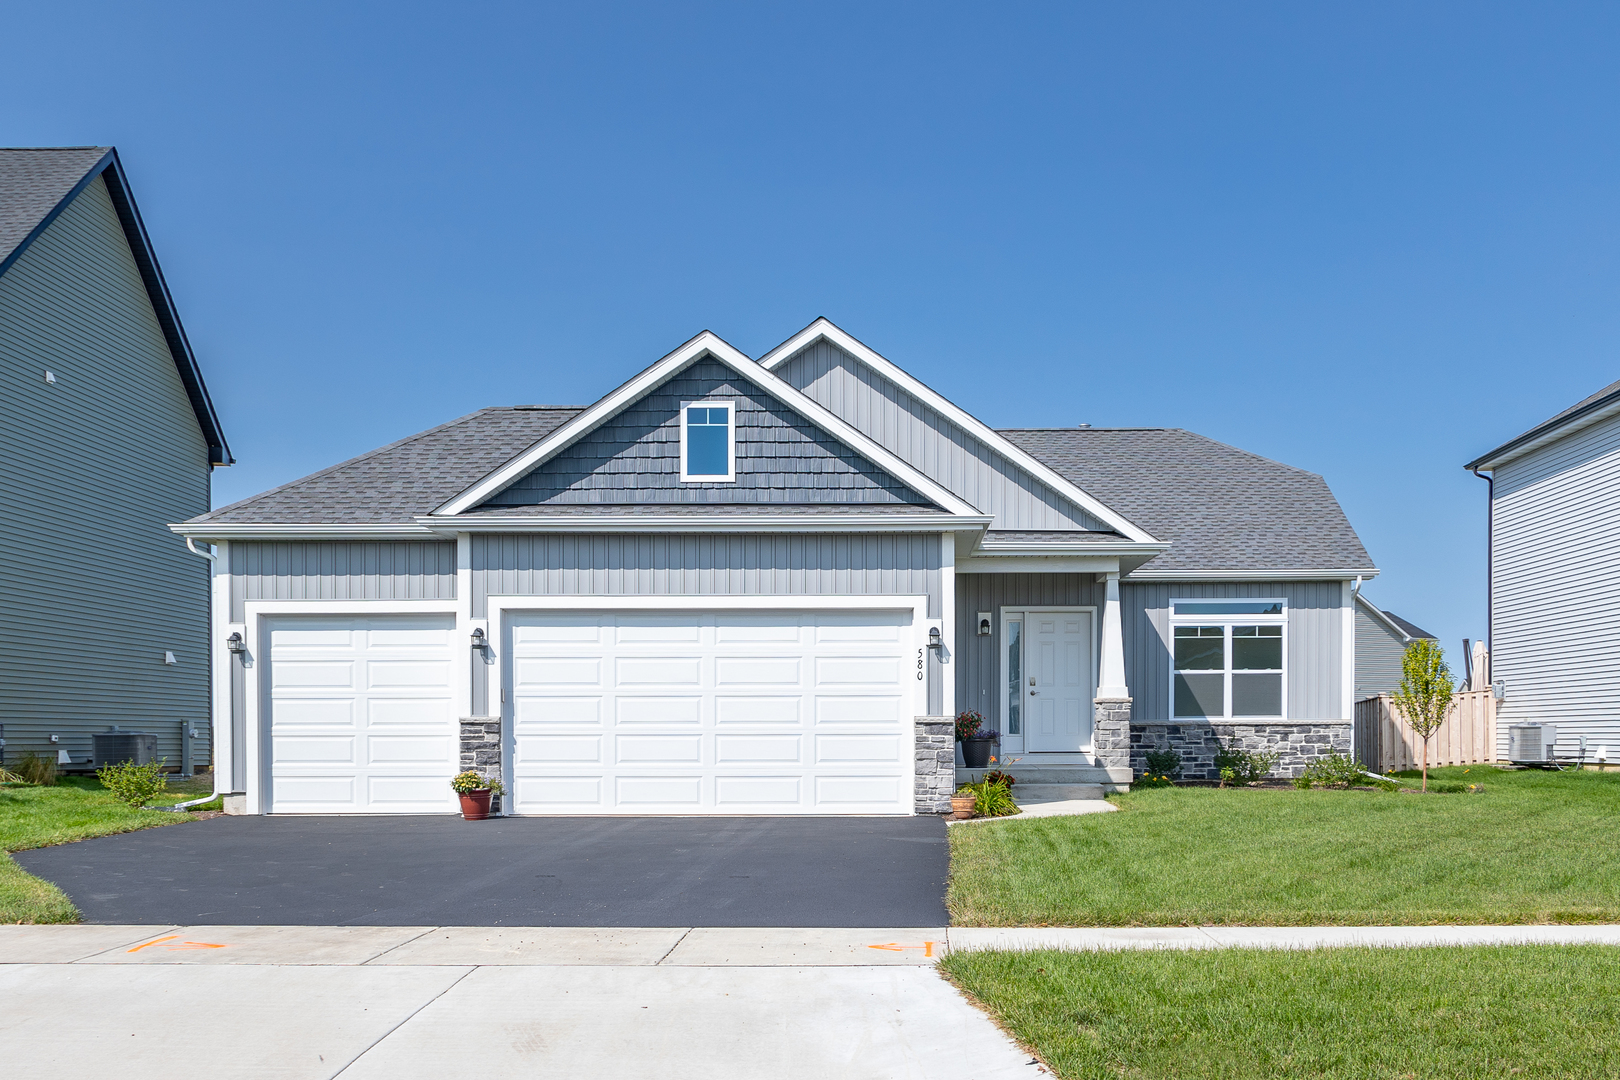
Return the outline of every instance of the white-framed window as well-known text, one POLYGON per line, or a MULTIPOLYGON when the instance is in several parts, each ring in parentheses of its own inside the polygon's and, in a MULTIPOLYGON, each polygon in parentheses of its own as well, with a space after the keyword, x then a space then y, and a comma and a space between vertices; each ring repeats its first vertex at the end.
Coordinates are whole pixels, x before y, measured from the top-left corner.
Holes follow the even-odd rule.
POLYGON ((683 403, 681 413, 680 443, 681 465, 680 481, 694 483, 735 482, 735 407, 731 400, 703 400, 683 403))
POLYGON ((1286 630, 1287 608, 1285 599, 1188 599, 1171 601, 1170 627, 1172 640, 1171 713, 1173 718, 1280 719, 1286 715, 1286 630))

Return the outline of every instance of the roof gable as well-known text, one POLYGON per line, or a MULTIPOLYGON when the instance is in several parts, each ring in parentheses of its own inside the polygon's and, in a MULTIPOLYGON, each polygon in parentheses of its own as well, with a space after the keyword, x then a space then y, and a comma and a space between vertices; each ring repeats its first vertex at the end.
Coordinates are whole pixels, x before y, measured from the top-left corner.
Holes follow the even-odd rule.
POLYGON ((0 278, 23 257, 29 248, 97 177, 103 178, 192 408, 209 448, 210 464, 227 465, 233 462, 215 411, 132 196, 114 147, 72 147, 68 148, 0 148, 0 278))
POLYGON ((762 358, 759 363, 864 431, 984 513, 994 515, 993 529, 1111 531, 1134 543, 1155 543, 1155 538, 1115 509, 1082 489, 826 319, 821 318, 762 358))
POLYGON ((933 505, 906 485, 875 466, 734 371, 706 354, 492 497, 479 508, 551 505, 802 504, 827 505, 933 505), (680 482, 680 419, 683 402, 723 399, 732 402, 735 439, 735 480, 723 483, 680 482))
POLYGON ((949 514, 979 517, 970 505, 769 372, 711 332, 706 330, 555 430, 533 446, 434 510, 435 517, 448 517, 467 512, 485 504, 697 362, 708 358, 758 388, 761 392, 949 514))

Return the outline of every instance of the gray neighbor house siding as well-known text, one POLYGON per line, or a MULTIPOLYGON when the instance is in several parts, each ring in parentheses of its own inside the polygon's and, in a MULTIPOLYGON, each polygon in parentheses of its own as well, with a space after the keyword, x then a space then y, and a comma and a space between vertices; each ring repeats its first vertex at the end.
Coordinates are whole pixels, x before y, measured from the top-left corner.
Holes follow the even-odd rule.
MULTIPOLYGON (((1526 722, 1550 722, 1559 726, 1558 754, 1574 756, 1584 735, 1590 756, 1606 747, 1610 761, 1620 757, 1620 508, 1620 416, 1614 412, 1618 383, 1566 412, 1565 433, 1549 432, 1549 441, 1517 452, 1496 452, 1479 467, 1491 469, 1491 676, 1505 684, 1505 696, 1498 705, 1499 757, 1506 757, 1509 725, 1526 722), (1577 414, 1590 401, 1609 415, 1582 418, 1577 414)), ((1560 426, 1558 417, 1543 427, 1560 426)))
POLYGON ((1356 657, 1355 700, 1395 691, 1402 679, 1402 662, 1406 644, 1359 605, 1355 613, 1356 657))
POLYGON ((52 758, 65 749, 81 769, 92 752, 91 733, 116 725, 156 733, 159 754, 177 767, 182 761, 181 728, 195 727, 194 760, 205 765, 209 754, 209 566, 165 526, 207 511, 210 495, 210 451, 103 178, 86 186, 0 277, 0 409, 7 427, 0 445, 0 498, 11 520, 0 539, 0 575, 6 590, 0 609, 0 712, 7 762, 29 752, 52 758))

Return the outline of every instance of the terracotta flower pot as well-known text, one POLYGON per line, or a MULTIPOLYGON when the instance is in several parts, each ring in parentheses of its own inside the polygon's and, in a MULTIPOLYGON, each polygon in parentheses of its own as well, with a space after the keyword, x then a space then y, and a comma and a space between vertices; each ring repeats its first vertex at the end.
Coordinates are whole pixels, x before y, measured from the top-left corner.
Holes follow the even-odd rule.
POLYGON ((491 789, 482 789, 464 793, 459 793, 460 802, 463 816, 465 820, 483 820, 489 817, 492 794, 491 789))
POLYGON ((959 814, 972 813, 975 805, 975 796, 951 796, 951 809, 953 814, 959 814))

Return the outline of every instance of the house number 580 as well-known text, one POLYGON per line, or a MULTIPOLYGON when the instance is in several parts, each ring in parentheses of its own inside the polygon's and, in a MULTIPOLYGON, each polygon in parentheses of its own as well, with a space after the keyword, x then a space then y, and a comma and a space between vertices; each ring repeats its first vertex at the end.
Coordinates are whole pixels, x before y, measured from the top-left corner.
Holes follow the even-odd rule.
POLYGON ((917 652, 917 658, 916 677, 919 681, 924 679, 925 665, 925 653, 924 649, 919 648, 917 652))

